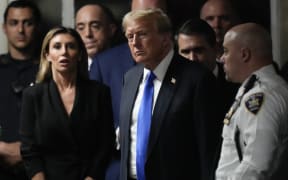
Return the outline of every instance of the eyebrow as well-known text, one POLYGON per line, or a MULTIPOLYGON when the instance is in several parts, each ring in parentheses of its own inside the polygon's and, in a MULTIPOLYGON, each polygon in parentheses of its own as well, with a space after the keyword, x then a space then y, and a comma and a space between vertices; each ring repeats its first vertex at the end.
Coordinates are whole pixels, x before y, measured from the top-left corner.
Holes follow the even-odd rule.
POLYGON ((77 25, 88 24, 86 23, 91 24, 95 23, 98 24, 103 24, 103 22, 99 20, 94 20, 86 22, 81 21, 76 23, 76 27, 77 25))
POLYGON ((198 51, 203 50, 206 48, 201 46, 195 46, 197 47, 189 48, 191 47, 180 49, 180 52, 184 52, 193 51, 198 51))

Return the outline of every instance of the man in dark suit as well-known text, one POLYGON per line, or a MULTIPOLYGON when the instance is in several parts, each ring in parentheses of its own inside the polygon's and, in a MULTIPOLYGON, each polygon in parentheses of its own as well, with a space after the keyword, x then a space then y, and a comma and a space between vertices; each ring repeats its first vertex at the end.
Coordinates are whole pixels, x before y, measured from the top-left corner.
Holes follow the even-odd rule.
MULTIPOLYGON (((127 42, 123 43, 123 44, 116 46, 96 55, 93 59, 89 74, 91 79, 99 81, 105 84, 110 87, 112 102, 113 112, 114 126, 116 130, 117 135, 119 131, 119 118, 120 100, 124 74, 132 67, 136 64, 131 55, 127 42)), ((155 8, 160 8, 166 10, 166 0, 131 0, 131 9, 134 10, 138 9, 155 8)), ((120 162, 119 151, 119 147, 107 171, 106 176, 106 180, 118 180, 120 172, 119 171, 120 162)))
MULTIPOLYGON (((119 110, 121 91, 123 79, 124 74, 132 67, 136 64, 131 54, 128 46, 126 42, 115 47, 108 49, 105 51, 96 55, 93 59, 89 73, 90 79, 96 80, 102 82, 110 87, 112 99, 114 124, 115 128, 119 126, 119 110)), ((166 9, 166 4, 164 0, 154 0, 150 1, 136 0, 131 0, 131 10, 151 8, 157 8, 166 9)))
POLYGON ((207 149, 215 149, 213 143, 215 137, 214 130, 217 118, 215 82, 215 78, 211 72, 198 62, 189 61, 174 53, 172 37, 172 27, 169 19, 160 9, 150 9, 132 11, 125 15, 123 22, 123 26, 133 58, 138 64, 128 71, 125 75, 121 98, 120 109, 120 133, 121 155, 121 164, 120 179, 125 180, 129 179, 164 180, 187 179, 207 179, 211 169, 210 164, 212 156, 207 149), (141 116, 144 106, 142 106, 143 94, 146 96, 146 84, 147 74, 153 74, 157 77, 153 82, 153 92, 152 114, 147 120, 141 116), (142 144, 141 148, 139 139, 146 135, 148 142, 142 144), (148 133, 140 133, 147 129, 148 133), (147 123, 152 123, 147 127, 147 123), (143 154, 139 154, 140 150, 143 154))
MULTIPOLYGON (((216 41, 216 35, 214 31, 206 21, 199 19, 189 19, 181 26, 177 32, 176 37, 177 44, 178 46, 178 50, 179 54, 188 59, 192 61, 197 61, 205 65, 213 73, 217 80, 217 85, 219 88, 219 94, 221 98, 221 102, 218 102, 218 106, 221 106, 221 112, 223 119, 225 115, 228 111, 233 102, 238 89, 238 84, 233 83, 226 81, 225 74, 223 68, 223 64, 216 61, 217 48, 216 41)), ((218 123, 223 124, 222 121, 218 123)))
POLYGON ((216 61, 217 48, 216 41, 216 35, 213 29, 206 21, 199 19, 190 19, 185 22, 179 29, 176 34, 176 38, 178 49, 179 54, 188 59, 192 61, 197 61, 203 64, 213 73, 216 78, 217 82, 218 93, 219 101, 216 103, 219 108, 220 118, 215 129, 218 130, 217 135, 219 139, 215 141, 215 145, 220 148, 215 151, 214 169, 216 169, 217 164, 220 154, 221 142, 221 135, 223 124, 222 120, 223 120, 225 116, 233 102, 237 92, 239 85, 235 83, 228 82, 225 77, 225 73, 223 69, 223 64, 216 61))

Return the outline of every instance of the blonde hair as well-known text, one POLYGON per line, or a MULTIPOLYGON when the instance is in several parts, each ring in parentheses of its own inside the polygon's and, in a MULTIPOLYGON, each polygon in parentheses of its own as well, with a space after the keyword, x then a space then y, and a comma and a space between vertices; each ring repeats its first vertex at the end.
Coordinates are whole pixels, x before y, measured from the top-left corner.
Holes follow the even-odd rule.
POLYGON ((51 39, 53 39, 56 35, 61 34, 69 34, 73 37, 74 37, 79 47, 79 55, 80 61, 78 61, 77 70, 77 76, 78 76, 83 79, 89 79, 88 76, 88 57, 85 46, 79 34, 75 30, 71 28, 61 27, 58 27, 51 29, 46 35, 43 41, 41 50, 40 59, 40 63, 39 70, 36 77, 36 83, 40 83, 44 81, 48 80, 52 78, 52 74, 51 65, 49 61, 48 61, 46 57, 49 52, 49 46, 51 39))
POLYGON ((125 33, 127 26, 127 24, 132 21, 141 20, 145 20, 150 21, 148 20, 153 20, 156 22, 156 26, 158 30, 158 32, 172 32, 172 26, 171 22, 169 18, 161 9, 157 8, 149 8, 151 9, 139 10, 134 10, 127 13, 124 17, 122 23, 123 30, 125 33))

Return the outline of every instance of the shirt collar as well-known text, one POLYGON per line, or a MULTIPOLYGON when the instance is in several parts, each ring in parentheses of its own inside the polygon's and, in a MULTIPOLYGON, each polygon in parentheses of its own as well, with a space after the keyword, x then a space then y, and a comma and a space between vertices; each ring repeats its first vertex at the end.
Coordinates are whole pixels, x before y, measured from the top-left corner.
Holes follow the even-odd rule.
MULTIPOLYGON (((168 53, 157 66, 153 71, 154 75, 155 73, 156 79, 157 79, 162 82, 169 66, 172 60, 174 54, 174 50, 172 47, 171 49, 168 53)), ((144 68, 143 79, 144 81, 146 76, 146 75, 150 70, 146 68, 144 68)))
POLYGON ((212 72, 217 79, 219 75, 219 68, 217 64, 217 62, 215 66, 215 67, 212 72))

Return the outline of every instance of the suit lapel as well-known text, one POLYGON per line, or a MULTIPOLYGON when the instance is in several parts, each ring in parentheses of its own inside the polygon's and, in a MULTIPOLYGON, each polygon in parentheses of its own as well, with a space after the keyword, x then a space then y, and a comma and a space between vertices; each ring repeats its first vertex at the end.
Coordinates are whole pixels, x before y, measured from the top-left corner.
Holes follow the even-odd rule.
POLYGON ((130 128, 132 113, 134 104, 138 89, 139 84, 142 77, 143 71, 143 67, 142 65, 138 65, 133 73, 130 73, 133 75, 128 76, 130 77, 124 80, 129 82, 124 82, 124 87, 122 91, 122 95, 121 98, 126 98, 121 100, 121 109, 126 113, 122 115, 120 111, 120 118, 122 122, 119 123, 121 123, 120 132, 121 133, 120 137, 124 143, 122 144, 121 145, 121 149, 124 149, 128 151, 130 150, 129 146, 130 136, 130 128))
POLYGON ((158 138, 162 124, 166 117, 172 100, 175 93, 175 89, 177 85, 177 72, 176 74, 177 66, 177 59, 174 54, 174 56, 170 64, 166 73, 159 92, 154 109, 152 119, 150 132, 148 148, 147 149, 147 160, 158 138))
POLYGON ((55 112, 55 117, 57 118, 53 120, 55 121, 59 121, 54 123, 61 124, 59 127, 60 129, 61 127, 64 134, 64 131, 66 135, 72 139, 73 139, 72 136, 70 126, 70 122, 71 124, 69 117, 66 112, 60 96, 59 92, 55 83, 52 79, 49 84, 49 90, 51 98, 51 103, 55 112))

